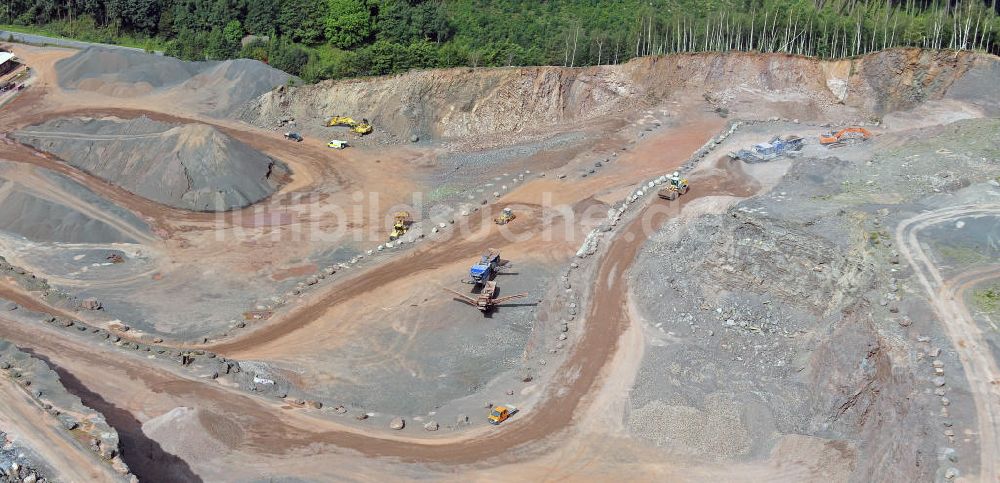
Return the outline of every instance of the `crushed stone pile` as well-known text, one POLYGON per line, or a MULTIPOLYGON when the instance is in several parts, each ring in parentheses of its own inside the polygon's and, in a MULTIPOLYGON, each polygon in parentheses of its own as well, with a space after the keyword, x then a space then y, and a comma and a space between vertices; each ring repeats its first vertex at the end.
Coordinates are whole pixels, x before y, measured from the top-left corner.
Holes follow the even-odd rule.
POLYGON ((15 137, 21 142, 54 154, 74 166, 143 197, 172 207, 198 211, 224 211, 244 207, 261 200, 275 192, 287 170, 283 164, 207 125, 197 124, 172 124, 155 121, 144 116, 135 119, 103 118, 56 119, 15 133, 15 137))
POLYGON ((226 116, 234 109, 278 86, 286 84, 292 76, 258 61, 245 59, 222 61, 189 62, 174 58, 133 51, 115 50, 94 47, 86 49, 71 57, 58 61, 55 66, 59 84, 62 88, 90 91, 117 97, 138 97, 144 95, 177 92, 179 100, 197 107, 199 111, 219 116, 226 116))

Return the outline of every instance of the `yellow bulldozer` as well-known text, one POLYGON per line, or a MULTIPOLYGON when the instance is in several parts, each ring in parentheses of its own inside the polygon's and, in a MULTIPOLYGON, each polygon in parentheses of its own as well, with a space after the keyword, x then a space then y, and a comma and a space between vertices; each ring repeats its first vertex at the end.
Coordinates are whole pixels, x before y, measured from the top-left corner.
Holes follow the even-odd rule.
POLYGON ((494 222, 499 225, 505 225, 513 221, 516 217, 511 208, 504 208, 501 213, 498 217, 494 219, 494 222))
POLYGON ((404 235, 412 223, 412 219, 408 211, 401 211, 394 214, 394 220, 393 229, 390 235, 390 241, 393 241, 404 235))
POLYGON ((351 117, 345 116, 333 116, 327 121, 326 126, 329 127, 344 126, 349 127, 351 131, 359 135, 365 135, 371 133, 374 129, 367 119, 363 119, 359 122, 351 117))

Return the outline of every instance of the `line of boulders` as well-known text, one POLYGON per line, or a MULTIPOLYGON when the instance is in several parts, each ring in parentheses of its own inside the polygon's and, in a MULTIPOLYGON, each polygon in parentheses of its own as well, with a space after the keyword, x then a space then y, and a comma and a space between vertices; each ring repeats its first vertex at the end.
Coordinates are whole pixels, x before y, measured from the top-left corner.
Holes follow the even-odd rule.
MULTIPOLYGON (((630 207, 646 196, 654 192, 656 187, 662 185, 667 181, 669 172, 639 184, 634 192, 623 200, 621 205, 616 208, 609 209, 607 220, 603 225, 589 232, 576 254, 576 258, 585 258, 596 253, 604 233, 613 231, 630 207)), ((749 123, 745 121, 730 122, 729 128, 709 140, 675 171, 686 173, 692 169, 726 139, 733 134, 743 125, 749 123)))
POLYGON ((933 387, 933 393, 937 397, 941 407, 939 413, 944 430, 941 432, 948 441, 948 447, 941 448, 939 458, 944 465, 939 472, 944 479, 950 480, 958 477, 961 472, 951 464, 959 460, 956 452, 951 446, 956 442, 956 435, 950 415, 949 408, 952 402, 948 396, 949 388, 945 374, 945 362, 941 359, 942 351, 939 347, 931 347, 931 338, 926 336, 918 336, 916 340, 918 344, 925 346, 926 351, 922 351, 918 356, 918 360, 924 359, 922 354, 926 354, 930 361, 930 382, 933 387))
POLYGON ((48 291, 50 287, 46 279, 37 277, 35 275, 21 267, 10 264, 4 257, 0 256, 0 274, 13 278, 20 286, 29 291, 48 291))
POLYGON ((120 457, 118 432, 106 422, 104 415, 93 409, 85 406, 81 400, 63 387, 57 374, 43 361, 18 350, 14 345, 0 340, 0 371, 29 394, 34 403, 57 421, 61 427, 67 431, 74 431, 74 439, 89 438, 89 449, 110 465, 115 471, 124 476, 131 476, 129 468, 120 457), (82 421, 75 415, 85 414, 82 421))

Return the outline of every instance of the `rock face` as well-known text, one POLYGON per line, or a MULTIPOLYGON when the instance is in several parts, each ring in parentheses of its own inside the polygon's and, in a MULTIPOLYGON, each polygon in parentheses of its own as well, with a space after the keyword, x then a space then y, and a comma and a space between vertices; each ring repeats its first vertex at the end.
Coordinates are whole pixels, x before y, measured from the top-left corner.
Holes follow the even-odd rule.
POLYGON ((276 190, 287 171, 284 165, 208 125, 194 124, 177 125, 154 121, 145 116, 127 120, 116 118, 88 119, 57 119, 19 131, 14 135, 19 141, 58 156, 72 165, 145 198, 173 207, 198 211, 223 211, 243 207, 267 197, 276 190))
POLYGON ((326 81, 314 85, 272 90, 233 114, 253 124, 271 128, 282 125, 283 119, 294 118, 304 131, 316 135, 329 133, 320 128, 331 107, 371 119, 376 127, 375 137, 387 135, 396 139, 458 138, 488 134, 511 133, 564 122, 582 121, 633 108, 645 102, 665 99, 683 90, 703 92, 720 103, 717 107, 742 114, 741 109, 755 117, 785 114, 777 111, 755 112, 753 91, 779 93, 804 105, 798 112, 817 113, 803 119, 847 116, 851 118, 879 116, 887 111, 912 107, 923 100, 943 97, 951 84, 977 62, 984 64, 976 70, 986 79, 1000 62, 990 57, 961 53, 957 56, 910 49, 896 49, 873 54, 850 61, 823 61, 779 54, 764 55, 744 53, 675 55, 637 59, 621 65, 570 69, 558 67, 524 67, 497 69, 451 69, 419 71, 379 78, 326 81), (733 89, 732 78, 744 79, 741 89, 733 89), (913 79, 913 83, 900 83, 899 78, 913 79))

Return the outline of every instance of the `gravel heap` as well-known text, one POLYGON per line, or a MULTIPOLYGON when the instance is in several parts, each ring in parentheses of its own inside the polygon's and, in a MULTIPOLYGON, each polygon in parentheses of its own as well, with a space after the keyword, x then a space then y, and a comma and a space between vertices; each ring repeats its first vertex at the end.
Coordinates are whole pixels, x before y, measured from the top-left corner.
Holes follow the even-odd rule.
POLYGON ((278 177, 287 172, 282 164, 208 125, 196 124, 172 124, 155 121, 144 116, 126 120, 115 118, 87 119, 56 119, 15 133, 19 141, 56 155, 70 164, 143 197, 172 207, 200 211, 224 211, 247 206, 271 195, 279 186, 278 177))

